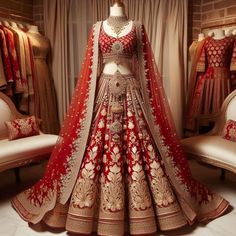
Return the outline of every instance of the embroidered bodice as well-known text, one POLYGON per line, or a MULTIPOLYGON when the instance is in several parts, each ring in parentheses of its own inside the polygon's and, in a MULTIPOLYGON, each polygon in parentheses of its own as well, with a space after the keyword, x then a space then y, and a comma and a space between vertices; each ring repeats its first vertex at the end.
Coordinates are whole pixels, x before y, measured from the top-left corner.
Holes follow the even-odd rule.
POLYGON ((99 45, 100 51, 102 55, 103 61, 105 63, 112 61, 118 62, 122 61, 126 61, 130 59, 131 59, 134 54, 136 45, 136 36, 134 23, 133 23, 131 31, 127 34, 123 36, 117 38, 109 35, 105 32, 104 28, 102 25, 99 40, 99 45))
POLYGON ((225 37, 225 38, 218 40, 212 39, 214 38, 209 38, 206 42, 204 46, 204 49, 206 53, 208 65, 210 67, 224 67, 229 68, 233 50, 233 47, 234 41, 232 37, 225 37))

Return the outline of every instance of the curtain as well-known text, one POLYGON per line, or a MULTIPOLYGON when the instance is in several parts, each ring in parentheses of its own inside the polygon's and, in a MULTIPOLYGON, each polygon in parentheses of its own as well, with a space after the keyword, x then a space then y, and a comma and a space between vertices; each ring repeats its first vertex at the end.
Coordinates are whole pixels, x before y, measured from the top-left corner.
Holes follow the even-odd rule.
POLYGON ((49 39, 51 43, 52 49, 51 62, 52 74, 54 81, 56 92, 57 93, 58 111, 60 123, 62 122, 67 111, 68 106, 70 101, 70 80, 68 72, 69 70, 69 66, 68 58, 69 54, 68 47, 68 25, 69 9, 71 1, 69 0, 44 0, 44 22, 45 34, 49 39))
MULTIPOLYGON (((126 7, 127 14, 130 19, 141 21, 145 26, 150 40, 159 71, 162 76, 163 82, 169 101, 173 116, 177 129, 178 134, 182 136, 182 117, 184 106, 184 88, 187 77, 187 10, 188 0, 177 1, 173 0, 124 0, 126 7)), ((66 74, 60 77, 60 80, 68 80, 58 85, 58 87, 68 85, 60 90, 68 90, 58 94, 58 98, 67 102, 61 104, 59 100, 59 106, 66 106, 59 110, 61 121, 66 113, 66 107, 70 98, 77 79, 77 76, 81 68, 87 42, 88 33, 95 22, 99 20, 103 20, 107 18, 109 14, 109 10, 112 0, 68 0, 55 2, 70 2, 69 7, 69 13, 63 8, 64 19, 68 18, 68 33, 64 38, 68 37, 68 57, 67 57, 69 68, 67 68, 66 74), (66 98, 60 98, 66 95, 66 98)), ((49 1, 44 1, 48 3, 43 8, 49 8, 49 5, 54 5, 49 1)), ((58 50, 52 42, 53 47, 53 51, 58 50)), ((58 68, 64 67, 65 65, 58 64, 58 68)), ((66 28, 65 22, 61 25, 66 28)), ((45 17, 45 25, 48 24, 45 17)), ((51 29, 51 35, 55 31, 51 29)), ((58 41, 60 38, 53 37, 58 41)), ((47 29, 44 30, 49 35, 47 29)), ((56 62, 59 63, 59 58, 56 62)))

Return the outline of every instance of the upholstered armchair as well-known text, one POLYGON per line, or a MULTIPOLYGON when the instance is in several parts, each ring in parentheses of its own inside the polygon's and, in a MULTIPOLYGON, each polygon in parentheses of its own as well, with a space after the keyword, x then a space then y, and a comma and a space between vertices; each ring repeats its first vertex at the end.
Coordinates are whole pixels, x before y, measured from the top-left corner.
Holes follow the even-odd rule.
POLYGON ((28 164, 32 162, 37 162, 41 160, 49 157, 53 148, 57 141, 58 135, 45 134, 40 131, 38 135, 31 136, 9 141, 8 132, 5 122, 7 121, 11 121, 18 118, 24 118, 27 117, 18 112, 15 106, 9 97, 4 94, 0 92, 0 172, 13 168, 15 169, 17 180, 19 180, 19 167, 28 164))
MULTIPOLYGON (((224 128, 227 121, 230 120, 236 121, 236 89, 226 98, 222 106, 221 111, 217 118, 214 128, 208 133, 203 135, 200 135, 180 140, 184 149, 190 158, 192 157, 199 161, 218 167, 222 168, 222 170, 228 170, 236 173, 236 142, 230 141, 222 137, 222 133, 224 128)), ((223 179, 226 171, 222 171, 222 177, 223 179)))

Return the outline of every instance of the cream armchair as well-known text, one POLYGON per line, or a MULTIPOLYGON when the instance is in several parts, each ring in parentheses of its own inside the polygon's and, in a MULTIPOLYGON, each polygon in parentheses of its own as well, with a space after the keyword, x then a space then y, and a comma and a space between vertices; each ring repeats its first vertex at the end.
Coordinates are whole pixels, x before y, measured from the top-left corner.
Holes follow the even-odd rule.
POLYGON ((15 107, 11 99, 4 94, 0 92, 0 172, 4 171, 8 169, 15 168, 16 176, 18 181, 20 180, 19 175, 19 169, 16 168, 33 162, 37 162, 41 160, 49 157, 53 148, 57 141, 58 135, 45 134, 40 131, 40 135, 33 136, 9 141, 8 138, 8 132, 4 121, 9 121, 17 118, 21 118, 26 117, 18 112, 15 107))
POLYGON ((227 120, 232 120, 236 121, 236 89, 226 98, 222 106, 221 111, 216 121, 214 128, 208 133, 204 135, 200 135, 180 140, 184 149, 190 158, 192 157, 199 161, 218 167, 222 168, 223 172, 221 177, 224 178, 225 170, 228 170, 236 173, 236 142, 229 141, 221 137, 222 132, 225 124, 227 120))

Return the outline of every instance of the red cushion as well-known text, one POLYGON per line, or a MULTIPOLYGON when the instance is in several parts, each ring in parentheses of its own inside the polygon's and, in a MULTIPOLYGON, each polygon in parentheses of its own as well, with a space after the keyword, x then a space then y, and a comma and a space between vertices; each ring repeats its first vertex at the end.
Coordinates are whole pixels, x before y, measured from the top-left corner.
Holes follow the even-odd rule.
POLYGON ((236 142, 236 121, 230 120, 228 120, 225 125, 222 133, 222 137, 228 140, 236 142))
POLYGON ((26 118, 20 119, 16 119, 12 121, 8 121, 4 123, 7 125, 9 137, 8 138, 9 140, 13 140, 31 136, 40 134, 39 133, 39 128, 37 124, 35 116, 31 116, 26 118))

